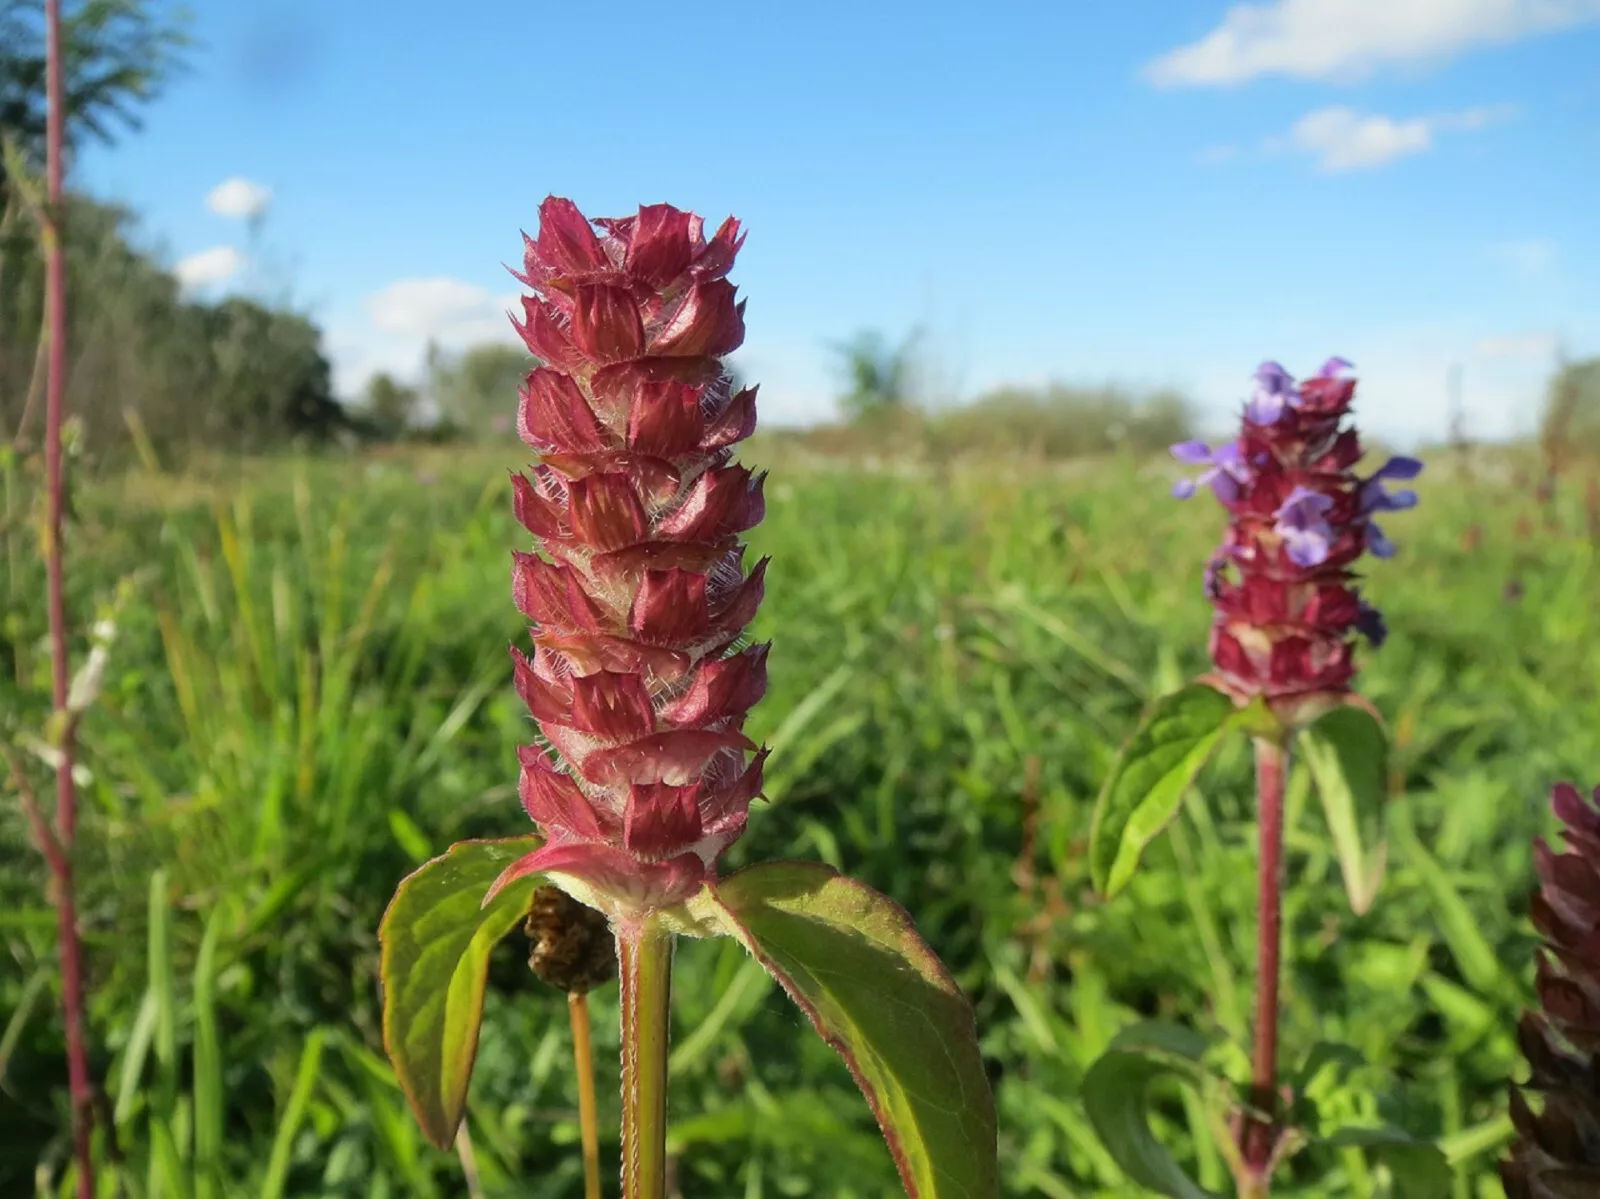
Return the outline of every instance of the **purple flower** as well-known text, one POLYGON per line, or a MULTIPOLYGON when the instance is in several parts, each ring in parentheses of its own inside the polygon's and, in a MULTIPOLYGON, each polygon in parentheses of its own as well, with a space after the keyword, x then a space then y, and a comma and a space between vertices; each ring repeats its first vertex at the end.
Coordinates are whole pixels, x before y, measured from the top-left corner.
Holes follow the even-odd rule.
POLYGON ((1406 488, 1390 494, 1383 485, 1383 479, 1411 480, 1421 473, 1423 464, 1417 459, 1406 457, 1392 457, 1371 476, 1362 482, 1360 497, 1361 512, 1368 513, 1379 511, 1395 511, 1408 509, 1416 506, 1419 500, 1415 491, 1406 488))
POLYGON ((1228 443, 1213 450, 1202 441, 1186 441, 1171 446, 1170 451, 1174 458, 1188 465, 1210 467, 1195 479, 1183 479, 1174 484, 1171 492, 1176 498, 1185 499, 1194 495, 1200 486, 1209 485, 1221 501, 1227 503, 1238 497, 1240 486, 1250 480, 1250 474, 1244 462, 1237 443, 1228 443))
POLYGON ((1339 378, 1354 369, 1353 364, 1343 358, 1335 356, 1328 359, 1317 372, 1318 377, 1329 378, 1339 378))
POLYGON ((1368 521, 1365 530, 1365 541, 1367 550, 1377 558, 1386 559, 1393 557, 1396 551, 1394 543, 1388 539, 1379 525, 1374 522, 1368 521))
POLYGON ((1278 420, 1286 406, 1294 407, 1300 397, 1292 378, 1281 364, 1273 361, 1266 361, 1255 371, 1256 387, 1252 396, 1246 407, 1246 418, 1250 423, 1258 425, 1272 425, 1278 420))
POLYGON ((1285 550, 1291 561, 1303 568, 1315 567, 1327 559, 1335 533, 1325 517, 1335 501, 1330 497, 1297 485, 1279 509, 1274 530, 1283 541, 1285 550))
POLYGON ((1366 636, 1373 648, 1380 648, 1385 641, 1388 633, 1387 627, 1380 612, 1364 599, 1359 602, 1358 616, 1354 625, 1355 629, 1366 636))

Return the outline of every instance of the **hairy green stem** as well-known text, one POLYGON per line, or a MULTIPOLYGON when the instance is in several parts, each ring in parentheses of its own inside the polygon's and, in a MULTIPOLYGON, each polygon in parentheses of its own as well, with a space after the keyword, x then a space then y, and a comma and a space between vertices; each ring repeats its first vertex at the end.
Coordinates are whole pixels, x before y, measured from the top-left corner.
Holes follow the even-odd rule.
POLYGON ((640 927, 617 930, 621 1002, 622 1169, 622 1199, 666 1199, 666 1114, 670 995, 673 937, 653 921, 647 919, 640 927))

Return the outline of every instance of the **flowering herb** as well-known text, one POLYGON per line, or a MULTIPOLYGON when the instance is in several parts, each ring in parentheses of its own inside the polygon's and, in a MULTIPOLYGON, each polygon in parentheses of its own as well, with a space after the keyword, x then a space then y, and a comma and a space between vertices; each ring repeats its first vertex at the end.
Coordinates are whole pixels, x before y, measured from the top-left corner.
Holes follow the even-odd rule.
POLYGON ((1349 692, 1354 670, 1352 633, 1363 633, 1376 647, 1386 635, 1381 616, 1361 596, 1353 565, 1365 553, 1388 559, 1396 550, 1373 516, 1416 506, 1414 490, 1389 491, 1385 482, 1415 479, 1423 467, 1415 458, 1393 456, 1366 477, 1355 470, 1363 452, 1356 429, 1343 426, 1357 386, 1345 359, 1333 358, 1312 378, 1298 384, 1275 362, 1260 367, 1238 439, 1214 451, 1194 441, 1173 446, 1172 455, 1183 463, 1210 462, 1213 468, 1177 494, 1190 495, 1198 484, 1208 484, 1229 515, 1228 531, 1209 569, 1206 590, 1216 612, 1210 645, 1218 687, 1244 704, 1259 697, 1287 724, 1308 723, 1349 692))
POLYGON ((527 915, 536 882, 549 882, 606 919, 616 948, 622 1015, 622 1170, 624 1199, 661 1199, 665 1191, 666 1069, 673 942, 677 936, 734 936, 773 975, 847 1062, 883 1129, 909 1196, 984 1199, 998 1194, 993 1102, 977 1048, 971 1006, 901 909, 868 888, 816 863, 767 863, 721 878, 717 859, 740 834, 761 787, 765 754, 741 731, 748 711, 765 693, 768 645, 743 639, 765 590, 766 560, 747 567, 741 536, 763 518, 762 477, 732 460, 733 447, 755 429, 755 388, 735 389, 723 358, 744 340, 744 306, 727 277, 744 238, 731 217, 707 237, 700 217, 664 204, 642 207, 634 216, 589 221, 569 199, 545 200, 537 238, 525 238, 523 317, 516 326, 540 364, 523 386, 518 430, 540 461, 513 479, 513 508, 537 552, 513 552, 512 596, 531 624, 532 655, 513 650, 513 678, 543 741, 520 749, 520 796, 538 836, 459 844, 403 882, 382 924, 386 1045, 423 1130, 445 1145, 459 1127, 477 1034, 489 946, 527 915))
MULTIPOLYGON (((1266 1196, 1276 1168, 1305 1136, 1286 1122, 1279 1091, 1278 1035, 1285 794, 1291 746, 1301 745, 1329 818, 1353 907, 1365 910, 1381 878, 1382 848, 1370 853, 1359 842, 1360 817, 1381 808, 1386 737, 1371 708, 1352 692, 1356 636, 1380 646, 1388 633, 1380 614, 1363 595, 1354 565, 1365 554, 1387 559, 1396 551, 1374 517, 1416 506, 1416 492, 1387 485, 1416 478, 1423 466, 1415 458, 1392 457, 1367 475, 1357 472, 1363 451, 1358 433, 1347 421, 1356 386, 1350 362, 1331 357, 1312 378, 1297 381, 1275 361, 1260 366, 1235 439, 1218 447, 1191 440, 1172 446, 1173 458, 1202 472, 1177 482, 1172 494, 1183 500, 1208 487, 1228 515, 1227 531, 1204 571, 1204 592, 1214 611, 1209 643, 1214 672, 1156 703, 1114 768, 1097 805, 1090 840, 1090 870, 1098 889, 1111 896, 1128 883, 1146 846, 1175 818, 1184 792, 1225 735, 1244 731, 1255 743, 1259 856, 1257 993, 1247 1104, 1234 1109, 1224 1150, 1242 1196, 1266 1196)), ((1193 1195, 1193 1185, 1154 1142, 1138 1112, 1144 1079, 1171 1066, 1173 1037, 1129 1031, 1085 1081, 1090 1114, 1106 1143, 1131 1176, 1170 1195, 1193 1195)), ((1406 1143, 1431 1168, 1443 1160, 1398 1136, 1385 1144, 1406 1143)))

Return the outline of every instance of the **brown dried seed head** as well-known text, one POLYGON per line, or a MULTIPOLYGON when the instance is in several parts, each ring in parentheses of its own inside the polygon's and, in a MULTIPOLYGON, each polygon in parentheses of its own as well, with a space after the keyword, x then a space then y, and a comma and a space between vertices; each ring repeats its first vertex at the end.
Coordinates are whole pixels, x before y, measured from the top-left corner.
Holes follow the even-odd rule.
POLYGON ((541 886, 534 891, 524 931, 533 943, 528 964, 534 974, 548 985, 569 993, 584 994, 616 977, 617 963, 614 938, 604 915, 576 901, 554 886, 541 886))

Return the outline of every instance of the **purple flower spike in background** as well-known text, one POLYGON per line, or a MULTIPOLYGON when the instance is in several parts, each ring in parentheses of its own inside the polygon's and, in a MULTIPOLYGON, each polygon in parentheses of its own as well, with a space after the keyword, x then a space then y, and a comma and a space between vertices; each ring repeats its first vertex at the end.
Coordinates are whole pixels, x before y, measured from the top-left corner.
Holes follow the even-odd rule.
POLYGON ((1365 552, 1382 559, 1394 555, 1395 546, 1371 518, 1378 513, 1415 508, 1419 498, 1410 488, 1389 492, 1385 480, 1408 481, 1421 474, 1423 463, 1412 457, 1390 457, 1367 476, 1355 473, 1363 452, 1356 429, 1347 425, 1356 385, 1351 362, 1331 356, 1316 374, 1296 382, 1277 361, 1264 361, 1254 373, 1254 389, 1236 438, 1215 450, 1197 440, 1178 443, 1170 451, 1179 462, 1208 468, 1197 478, 1178 482, 1172 493, 1184 499, 1208 483, 1229 515, 1229 530, 1205 571, 1205 593, 1217 611, 1211 646, 1220 686, 1242 705, 1264 694, 1278 717, 1292 727, 1309 722, 1348 692, 1354 669, 1351 633, 1360 633, 1377 646, 1387 635, 1381 616, 1362 599, 1353 563, 1365 552))
POLYGON ((1285 553, 1299 567, 1312 567, 1320 565, 1328 558, 1334 532, 1326 517, 1334 503, 1332 498, 1301 486, 1296 486, 1278 511, 1274 530, 1282 540, 1285 553))

